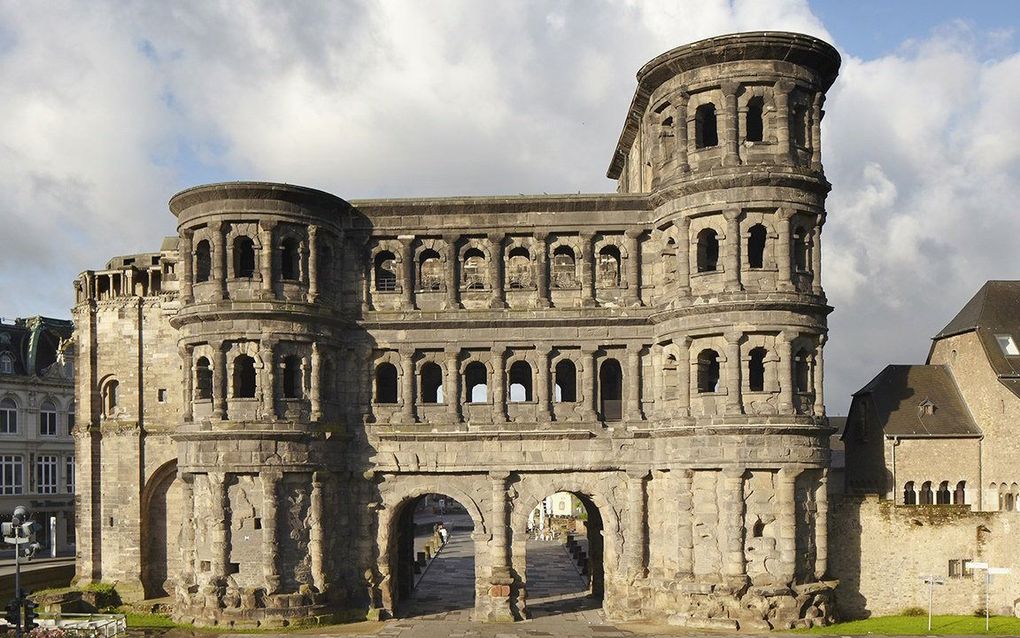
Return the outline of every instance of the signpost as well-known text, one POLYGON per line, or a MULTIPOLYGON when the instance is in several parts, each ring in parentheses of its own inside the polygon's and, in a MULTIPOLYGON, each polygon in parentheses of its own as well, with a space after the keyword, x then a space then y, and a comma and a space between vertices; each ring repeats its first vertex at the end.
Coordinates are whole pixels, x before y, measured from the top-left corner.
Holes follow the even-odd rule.
POLYGON ((989 607, 990 603, 989 598, 989 592, 991 580, 993 575, 1005 575, 1010 573, 1009 568, 994 567, 990 567, 988 563, 978 562, 966 562, 965 567, 974 570, 981 570, 985 571, 985 598, 986 632, 989 631, 989 620, 990 614, 989 607))
POLYGON ((933 574, 926 577, 922 577, 924 583, 928 585, 929 590, 928 599, 928 631, 931 632, 932 628, 933 591, 936 585, 944 585, 944 580, 937 578, 933 574))
POLYGON ((8 607, 8 616, 14 616, 17 637, 21 638, 23 629, 30 630, 35 627, 35 604, 29 606, 20 585, 20 560, 23 550, 22 545, 27 545, 24 549, 25 555, 29 559, 33 557, 40 546, 35 539, 38 528, 37 524, 30 520, 29 510, 23 506, 19 506, 14 509, 11 522, 0 524, 0 534, 5 542, 15 546, 15 599, 8 607), (23 606, 25 613, 21 614, 23 606))

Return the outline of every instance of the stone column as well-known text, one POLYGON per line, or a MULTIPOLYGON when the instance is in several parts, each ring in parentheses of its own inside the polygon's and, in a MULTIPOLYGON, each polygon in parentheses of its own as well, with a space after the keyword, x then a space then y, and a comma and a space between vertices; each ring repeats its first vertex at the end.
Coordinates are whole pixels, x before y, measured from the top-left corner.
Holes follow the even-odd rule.
POLYGON ((125 279, 124 283, 126 296, 135 296, 135 274, 136 270, 132 267, 125 270, 125 279))
POLYGON ((403 348, 399 350, 402 371, 401 380, 401 390, 402 408, 399 420, 403 423, 416 423, 415 386, 416 384, 414 358, 415 350, 411 348, 403 348))
POLYGON ((776 475, 776 505, 778 528, 778 548, 780 556, 779 566, 780 570, 778 574, 781 582, 789 583, 794 580, 796 568, 796 479, 799 471, 792 467, 784 467, 776 475))
POLYGON ((275 359, 274 350, 276 341, 263 336, 259 353, 263 363, 263 373, 264 377, 263 381, 262 398, 264 410, 267 417, 272 420, 276 419, 275 400, 276 393, 275 382, 275 359))
POLYGON ((791 242, 791 226, 792 210, 785 208, 777 209, 775 217, 777 234, 778 236, 776 249, 776 255, 778 271, 777 276, 777 289, 781 291, 790 291, 794 289, 792 277, 791 242))
POLYGON ((536 352, 537 358, 536 364, 537 368, 537 390, 536 394, 537 402, 537 420, 540 422, 547 422, 552 420, 552 411, 551 400, 552 396, 550 380, 549 358, 550 350, 543 346, 538 348, 536 352))
POLYGON ((459 292, 460 282, 457 276, 458 253, 457 248, 458 235, 451 234, 447 234, 443 236, 447 246, 447 263, 446 292, 446 309, 448 310, 460 308, 459 299, 459 292))
POLYGON ((595 298, 594 263, 593 244, 592 246, 593 234, 590 232, 584 232, 580 234, 579 243, 579 247, 581 254, 581 295, 580 302, 582 307, 591 307, 596 305, 595 298))
POLYGON ((691 263, 692 247, 690 235, 690 218, 684 217, 677 221, 678 233, 677 244, 677 248, 679 252, 677 256, 677 274, 678 296, 688 296, 691 291, 690 281, 691 263))
POLYGON ((491 351, 493 377, 491 387, 492 393, 492 417, 494 423, 502 423, 507 420, 505 407, 506 385, 505 363, 506 359, 506 347, 493 347, 491 351))
POLYGON ((508 528, 507 519, 508 509, 506 483, 510 473, 504 471, 494 471, 489 473, 491 485, 492 513, 491 569, 489 594, 491 601, 489 620, 511 621, 512 617, 509 610, 510 585, 514 582, 510 570, 508 551, 508 528))
POLYGON ((740 342, 743 336, 739 331, 726 332, 724 336, 726 343, 726 383, 727 393, 726 398, 727 414, 738 415, 743 413, 742 402, 741 362, 740 351, 740 342))
POLYGON ((730 209, 723 212, 727 225, 725 288, 727 292, 734 292, 744 290, 741 281, 741 247, 740 221, 741 211, 737 209, 730 209))
POLYGON ((445 350, 446 357, 445 364, 446 369, 444 383, 445 388, 444 392, 445 394, 444 399, 447 405, 448 418, 454 423, 459 423, 461 420, 460 381, 459 360, 460 348, 456 346, 448 346, 445 350))
POLYGON ((314 304, 318 299, 319 294, 318 285, 318 227, 315 225, 309 225, 308 230, 308 248, 309 252, 308 259, 308 286, 307 301, 314 304))
POLYGON ((816 551, 814 570, 815 578, 820 580, 824 578, 827 572, 828 560, 827 542, 828 534, 828 470, 822 469, 819 484, 816 494, 815 543, 816 551))
POLYGON ((183 371, 183 396, 182 417, 183 421, 188 422, 193 421, 193 394, 194 368, 194 358, 193 354, 194 348, 192 345, 182 345, 179 345, 179 354, 181 358, 183 371))
POLYGON ((182 303, 187 304, 193 302, 193 282, 194 278, 193 271, 194 254, 193 253, 193 231, 189 229, 183 229, 181 233, 178 249, 179 258, 182 268, 182 272, 180 284, 180 293, 182 303))
POLYGON ((676 342, 679 350, 678 355, 678 413, 682 416, 690 416, 691 412, 691 385, 692 381, 691 368, 691 351, 692 339, 689 337, 683 337, 680 341, 676 342))
POLYGON ((654 389, 654 413, 657 419, 665 418, 666 414, 664 408, 666 400, 664 371, 663 370, 666 358, 663 344, 658 343, 654 344, 650 352, 652 367, 652 381, 654 389))
POLYGON ((224 232, 224 225, 219 222, 214 222, 209 224, 209 230, 212 235, 213 241, 212 267, 213 271, 212 275, 219 288, 220 294, 220 299, 226 299, 227 295, 226 280, 227 276, 226 255, 226 250, 224 232))
POLYGON ((727 81, 720 84, 720 88, 723 95, 723 101, 725 106, 721 130, 724 147, 723 166, 736 166, 740 164, 739 151, 737 94, 740 87, 739 83, 727 81))
POLYGON ((227 518, 229 504, 226 479, 227 475, 221 472, 207 474, 210 488, 210 510, 208 514, 210 522, 211 566, 211 579, 215 582, 225 581, 228 575, 229 553, 229 522, 227 518))
POLYGON ((776 342, 779 355, 780 382, 779 387, 779 413, 789 415, 794 413, 793 398, 793 367, 792 340, 796 336, 787 331, 783 331, 777 337, 776 342))
POLYGON ((676 97, 677 108, 674 122, 676 133, 675 141, 676 147, 676 151, 675 155, 676 159, 678 172, 683 173, 689 172, 690 168, 688 161, 688 121, 687 114, 690 95, 685 88, 681 88, 676 97))
POLYGON ((505 256, 503 250, 504 234, 489 234, 488 239, 491 255, 488 274, 489 275, 490 295, 489 307, 495 309, 506 308, 503 271, 505 263, 505 256))
POLYGON ((325 591, 324 546, 323 519, 323 490, 322 473, 318 471, 312 473, 312 481, 309 505, 309 554, 312 580, 315 588, 320 592, 325 591))
POLYGON ((405 311, 413 310, 415 306, 414 295, 415 284, 414 279, 414 256, 412 248, 414 236, 399 236, 401 250, 402 270, 401 309, 405 311))
POLYGON ((593 421, 597 420, 597 406, 598 392, 596 386, 597 349, 589 346, 581 346, 582 356, 581 361, 583 366, 582 375, 582 408, 583 420, 588 421, 593 421))
POLYGON ((824 416, 825 412, 824 397, 824 377, 823 354, 823 347, 827 340, 827 335, 819 334, 814 356, 814 373, 813 377, 814 403, 813 409, 814 415, 819 417, 824 416))
POLYGON ((313 341, 311 353, 310 404, 310 420, 315 421, 320 420, 322 415, 321 408, 321 373, 322 369, 321 358, 321 354, 318 342, 313 341))
POLYGON ((817 92, 814 96, 812 110, 810 140, 812 153, 811 160, 811 169, 817 171, 822 171, 821 152, 821 120, 824 113, 823 108, 825 97, 822 92, 817 92))
POLYGON ((788 80, 781 80, 774 86, 774 99, 776 107, 775 120, 778 151, 777 151, 777 164, 792 164, 790 125, 789 96, 794 84, 788 80))
POLYGON ((181 488, 181 500, 183 508, 183 514, 181 522, 181 545, 179 549, 182 563, 183 581, 190 584, 195 582, 195 524, 194 475, 190 473, 179 473, 181 488))
POLYGON ((645 577, 644 557, 647 538, 645 492, 645 480, 648 475, 647 470, 627 471, 627 500, 628 514, 624 553, 628 578, 641 578, 645 577))
POLYGON ((641 396, 641 375, 642 371, 640 354, 641 344, 629 344, 626 351, 627 359, 624 375, 626 387, 625 421, 642 421, 641 396))
POLYGON ((536 307, 543 308, 549 308, 551 305, 549 289, 549 280, 548 249, 547 245, 548 233, 543 232, 535 233, 535 239, 534 243, 536 258, 536 265, 535 272, 537 296, 535 302, 536 307))
POLYGON ((694 546, 693 523, 694 510, 693 491, 693 471, 686 469, 674 471, 676 483, 677 503, 679 511, 676 527, 678 572, 676 576, 679 579, 692 577, 694 570, 694 546))
POLYGON ((737 578, 744 578, 746 574, 744 543, 745 527, 744 523, 745 505, 744 499, 745 483, 745 470, 741 468, 728 468, 723 471, 723 493, 725 512, 724 525, 726 533, 726 547, 723 558, 724 572, 727 576, 737 578))
POLYGON ((278 500, 278 487, 282 478, 282 473, 277 470, 263 470, 260 474, 263 497, 262 526, 263 542, 263 572, 266 590, 268 594, 279 593, 281 582, 279 571, 278 512, 277 506, 278 500))
POLYGON ((812 244, 811 257, 812 279, 812 293, 819 296, 823 294, 821 278, 821 236, 824 219, 824 215, 818 215, 816 224, 812 230, 812 244))
POLYGON ((641 261, 639 236, 641 231, 633 229, 627 229, 624 234, 624 247, 627 254, 626 287, 624 298, 624 304, 631 306, 641 306, 641 261))
POLYGON ((230 345, 225 341, 215 341, 210 343, 214 351, 215 360, 213 364, 213 401, 212 418, 222 420, 227 419, 227 390, 228 383, 226 350, 230 345))
POLYGON ((273 283, 273 231, 277 222, 270 220, 262 220, 259 222, 260 260, 261 284, 262 296, 266 298, 270 298, 274 297, 273 283))

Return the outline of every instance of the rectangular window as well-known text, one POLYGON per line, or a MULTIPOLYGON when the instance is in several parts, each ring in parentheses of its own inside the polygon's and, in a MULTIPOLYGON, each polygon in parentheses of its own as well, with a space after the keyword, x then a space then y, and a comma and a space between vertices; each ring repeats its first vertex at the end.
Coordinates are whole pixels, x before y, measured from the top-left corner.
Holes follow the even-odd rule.
POLYGON ((165 403, 167 399, 167 389, 157 389, 157 399, 159 403, 165 403))
POLYGON ((997 334, 995 337, 1001 348, 1004 353, 1009 356, 1016 356, 1020 355, 1020 349, 1018 349, 1011 335, 1005 334, 997 334))
POLYGON ((74 424, 75 420, 75 414, 72 412, 67 414, 67 434, 70 435, 73 433, 74 424))
POLYGON ((967 564, 973 559, 955 559, 949 561, 948 572, 949 577, 957 579, 962 578, 971 578, 973 575, 973 570, 967 568, 967 564))
POLYGON ((39 455, 36 461, 36 476, 37 490, 39 494, 57 494, 57 457, 52 455, 39 455))
POLYGON ((73 456, 66 457, 65 472, 65 492, 69 494, 74 494, 75 476, 75 465, 73 456))
POLYGON ((40 422, 40 435, 55 436, 57 433, 57 416, 56 412, 48 411, 44 411, 39 414, 40 422))
POLYGON ((22 494, 23 490, 23 463, 21 455, 0 455, 0 494, 9 495, 22 494))
POLYGON ((17 434, 17 407, 9 400, 0 401, 0 434, 17 434))

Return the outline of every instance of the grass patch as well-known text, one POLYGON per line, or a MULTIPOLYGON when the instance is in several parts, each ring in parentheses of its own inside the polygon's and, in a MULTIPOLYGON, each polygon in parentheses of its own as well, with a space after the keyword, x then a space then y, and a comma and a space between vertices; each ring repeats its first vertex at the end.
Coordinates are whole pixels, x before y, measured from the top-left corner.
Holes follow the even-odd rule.
MULTIPOLYGON (((927 614, 923 616, 889 616, 839 623, 825 627, 817 627, 805 630, 799 630, 794 633, 824 635, 873 634, 896 635, 924 635, 985 634, 985 617, 957 615, 937 615, 932 617, 932 629, 930 633, 927 628, 927 614)), ((1020 635, 1020 618, 1004 616, 991 616, 988 635, 1020 635)))
POLYGON ((164 629, 184 627, 190 627, 190 625, 186 625, 174 622, 170 617, 166 615, 123 610, 117 613, 124 613, 128 627, 132 629, 164 629))

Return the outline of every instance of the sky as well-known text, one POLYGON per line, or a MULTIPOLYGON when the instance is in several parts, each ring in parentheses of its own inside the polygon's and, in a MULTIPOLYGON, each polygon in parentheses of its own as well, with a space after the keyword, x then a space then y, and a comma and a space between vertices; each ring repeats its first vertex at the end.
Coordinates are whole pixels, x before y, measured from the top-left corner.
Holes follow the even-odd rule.
POLYGON ((642 64, 663 51, 694 40, 740 30, 787 30, 808 33, 834 43, 844 59, 839 78, 827 96, 822 158, 832 188, 823 240, 823 282, 833 311, 826 351, 826 401, 830 414, 845 414, 851 395, 889 363, 923 363, 933 336, 988 279, 1020 279, 1015 247, 1020 231, 1020 116, 1019 3, 1010 1, 637 0, 273 2, 253 0, 152 3, 117 1, 65 2, 0 0, 0 316, 70 316, 73 278, 83 270, 100 268, 114 255, 157 250, 162 236, 176 233, 166 202, 175 192, 197 184, 236 179, 281 181, 319 188, 348 199, 473 194, 604 192, 616 189, 605 175, 642 64))

